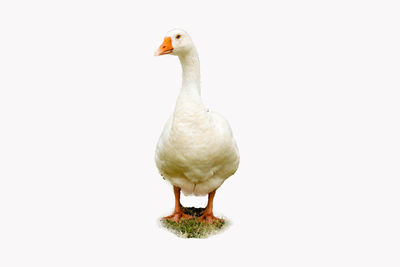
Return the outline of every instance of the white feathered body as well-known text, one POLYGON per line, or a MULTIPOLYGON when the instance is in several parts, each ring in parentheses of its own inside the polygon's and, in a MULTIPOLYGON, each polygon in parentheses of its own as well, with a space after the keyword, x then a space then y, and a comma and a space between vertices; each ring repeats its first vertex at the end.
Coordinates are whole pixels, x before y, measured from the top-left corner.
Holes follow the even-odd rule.
POLYGON ((209 193, 216 189, 229 177, 234 174, 238 167, 239 163, 239 152, 230 127, 227 121, 221 116, 215 113, 208 112, 202 103, 200 96, 196 94, 187 93, 183 90, 178 98, 174 113, 168 121, 165 126, 158 143, 155 157, 157 166, 161 175, 175 186, 180 187, 185 195, 204 195, 209 193))
POLYGON ((160 48, 172 49, 172 54, 178 55, 182 68, 182 87, 173 114, 166 124, 159 140, 156 151, 155 160, 160 173, 163 177, 182 190, 184 194, 205 195, 215 190, 229 177, 235 173, 239 164, 239 156, 238 149, 228 122, 221 116, 215 113, 208 112, 202 102, 200 94, 200 66, 197 51, 189 35, 182 30, 177 29, 169 32, 167 39, 168 43, 160 48))

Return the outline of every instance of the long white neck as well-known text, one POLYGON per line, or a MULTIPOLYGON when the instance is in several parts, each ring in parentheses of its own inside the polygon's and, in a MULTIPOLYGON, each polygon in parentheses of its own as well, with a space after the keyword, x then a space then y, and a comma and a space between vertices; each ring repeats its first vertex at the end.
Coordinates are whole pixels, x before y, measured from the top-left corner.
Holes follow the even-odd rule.
POLYGON ((181 95, 187 95, 187 94, 200 97, 200 64, 197 52, 195 48, 182 55, 179 55, 179 59, 181 63, 182 67, 182 82, 181 95))
POLYGON ((198 121, 200 117, 206 113, 206 109, 203 104, 200 93, 200 66, 198 56, 196 51, 197 50, 193 49, 187 53, 183 55, 178 55, 182 66, 182 87, 176 103, 174 114, 174 118, 181 123, 187 123, 192 124, 194 120, 198 121))

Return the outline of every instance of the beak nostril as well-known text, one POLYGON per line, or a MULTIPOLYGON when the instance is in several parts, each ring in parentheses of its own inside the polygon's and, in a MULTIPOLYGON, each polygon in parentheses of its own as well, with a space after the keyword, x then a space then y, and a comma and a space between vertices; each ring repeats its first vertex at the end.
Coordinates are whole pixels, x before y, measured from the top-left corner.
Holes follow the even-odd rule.
POLYGON ((165 44, 162 48, 166 48, 165 44))

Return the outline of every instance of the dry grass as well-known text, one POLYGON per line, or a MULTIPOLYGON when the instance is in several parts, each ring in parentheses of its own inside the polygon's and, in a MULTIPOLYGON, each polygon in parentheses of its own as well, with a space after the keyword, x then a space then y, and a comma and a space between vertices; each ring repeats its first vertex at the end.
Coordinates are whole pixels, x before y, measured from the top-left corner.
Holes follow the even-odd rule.
POLYGON ((184 238, 205 238, 209 236, 220 232, 226 228, 227 224, 226 219, 221 219, 220 221, 216 221, 211 224, 205 222, 201 222, 196 219, 201 215, 205 208, 199 208, 191 207, 189 208, 183 207, 185 213, 193 216, 193 219, 183 220, 179 221, 181 222, 176 222, 171 220, 161 219, 161 225, 167 229, 174 233, 178 236, 184 238))

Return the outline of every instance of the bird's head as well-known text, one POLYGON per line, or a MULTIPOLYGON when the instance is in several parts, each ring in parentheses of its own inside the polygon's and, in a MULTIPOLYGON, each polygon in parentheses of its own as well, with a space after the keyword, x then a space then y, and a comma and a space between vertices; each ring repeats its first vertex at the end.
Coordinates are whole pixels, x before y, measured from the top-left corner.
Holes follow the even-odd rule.
POLYGON ((184 30, 179 29, 176 29, 169 31, 166 35, 163 42, 155 53, 154 55, 157 56, 169 54, 178 56, 183 55, 194 49, 194 45, 191 38, 190 37, 184 30))

